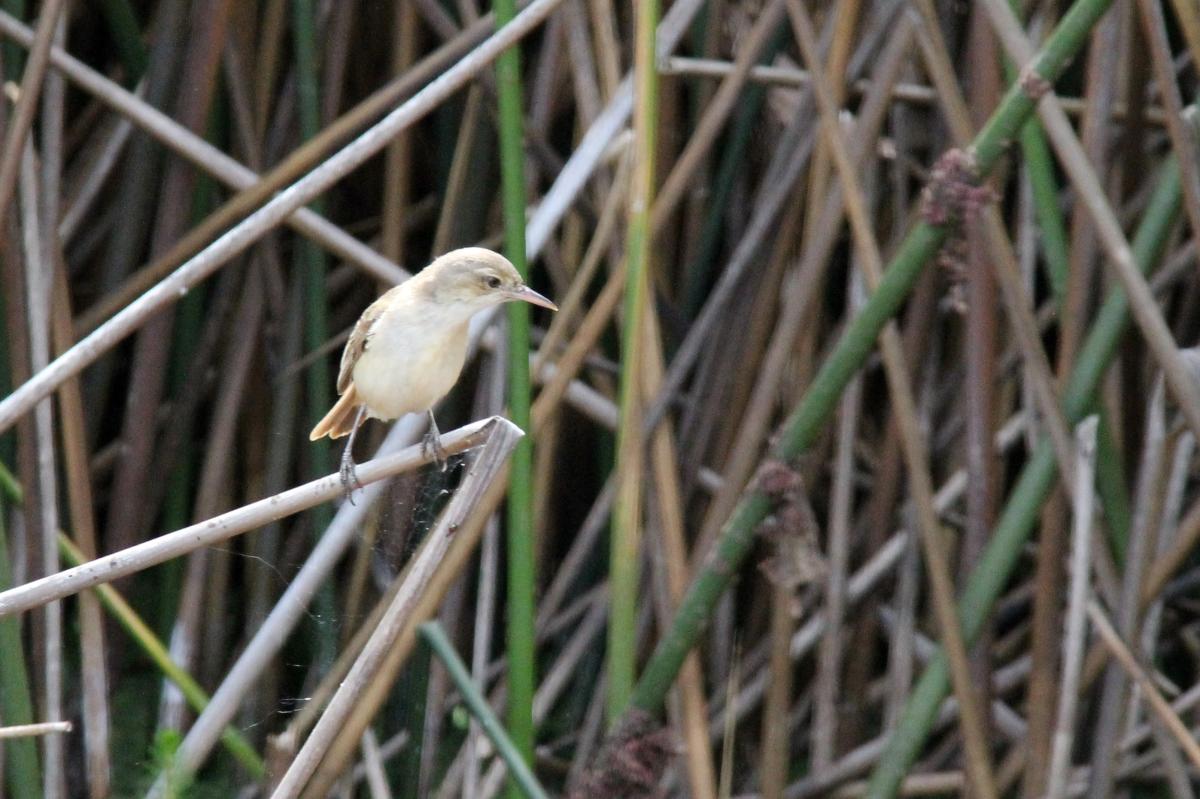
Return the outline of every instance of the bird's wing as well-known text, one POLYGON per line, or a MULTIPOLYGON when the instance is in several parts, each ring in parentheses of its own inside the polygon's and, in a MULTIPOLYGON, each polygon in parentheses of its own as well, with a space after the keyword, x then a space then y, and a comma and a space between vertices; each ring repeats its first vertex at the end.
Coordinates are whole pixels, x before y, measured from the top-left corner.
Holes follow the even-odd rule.
POLYGON ((387 292, 370 305, 359 318, 343 350, 337 383, 337 392, 342 395, 351 384, 354 366, 367 348, 372 335, 374 325, 387 309, 393 298, 393 293, 400 287, 397 286, 387 292))

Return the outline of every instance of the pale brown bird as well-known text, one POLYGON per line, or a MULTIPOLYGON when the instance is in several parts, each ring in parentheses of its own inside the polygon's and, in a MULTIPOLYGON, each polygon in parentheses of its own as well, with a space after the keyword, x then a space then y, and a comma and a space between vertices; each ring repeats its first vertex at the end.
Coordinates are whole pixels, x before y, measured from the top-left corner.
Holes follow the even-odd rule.
POLYGON ((342 355, 337 385, 340 398, 310 433, 310 440, 350 436, 342 456, 341 478, 348 492, 355 478, 352 449, 356 431, 366 416, 390 421, 408 413, 428 412, 430 427, 422 448, 432 448, 439 461, 445 464, 432 407, 454 386, 464 365, 468 343, 468 322, 476 313, 502 303, 520 300, 557 311, 556 304, 527 286, 514 266, 504 256, 483 248, 469 247, 443 254, 415 276, 385 293, 365 310, 353 329, 342 355))

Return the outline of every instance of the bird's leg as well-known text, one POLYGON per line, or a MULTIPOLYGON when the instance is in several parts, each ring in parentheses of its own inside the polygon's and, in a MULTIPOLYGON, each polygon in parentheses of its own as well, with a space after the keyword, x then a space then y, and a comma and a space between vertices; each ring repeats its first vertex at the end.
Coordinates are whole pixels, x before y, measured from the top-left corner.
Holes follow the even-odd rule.
POLYGON ((431 452, 435 461, 442 471, 446 471, 448 463, 446 451, 440 442, 440 434, 432 408, 428 409, 429 422, 429 429, 422 441, 422 454, 426 456, 431 452))
POLYGON ((365 416, 366 408, 365 404, 360 406, 343 452, 339 472, 341 481, 347 500, 353 504, 352 493, 355 487, 360 489, 364 488, 357 475, 352 450, 357 431, 365 416))

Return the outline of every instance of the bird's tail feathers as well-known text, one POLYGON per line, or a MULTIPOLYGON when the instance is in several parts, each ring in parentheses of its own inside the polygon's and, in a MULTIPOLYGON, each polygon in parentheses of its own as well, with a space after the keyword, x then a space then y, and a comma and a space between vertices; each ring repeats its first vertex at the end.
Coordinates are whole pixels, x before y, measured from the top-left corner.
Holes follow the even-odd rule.
POLYGON ((315 441, 327 435, 332 439, 340 438, 350 433, 354 425, 360 403, 353 382, 329 411, 317 424, 310 433, 310 440, 315 441))

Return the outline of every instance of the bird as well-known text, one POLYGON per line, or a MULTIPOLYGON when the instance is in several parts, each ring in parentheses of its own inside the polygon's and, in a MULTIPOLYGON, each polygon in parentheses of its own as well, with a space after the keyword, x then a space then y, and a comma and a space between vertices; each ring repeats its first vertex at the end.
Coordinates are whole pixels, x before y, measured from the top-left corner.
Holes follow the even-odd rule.
POLYGON ((501 254, 479 247, 467 247, 443 254, 411 278, 387 291, 368 307, 357 321, 343 350, 337 382, 338 400, 310 432, 310 442, 328 435, 332 439, 350 435, 341 459, 340 477, 348 498, 357 480, 352 450, 356 432, 367 416, 388 422, 409 413, 428 413, 430 428, 422 443, 423 455, 431 449, 444 470, 446 461, 432 407, 456 384, 466 359, 469 321, 475 314, 506 302, 522 301, 557 311, 557 305, 528 286, 512 263, 501 254))

